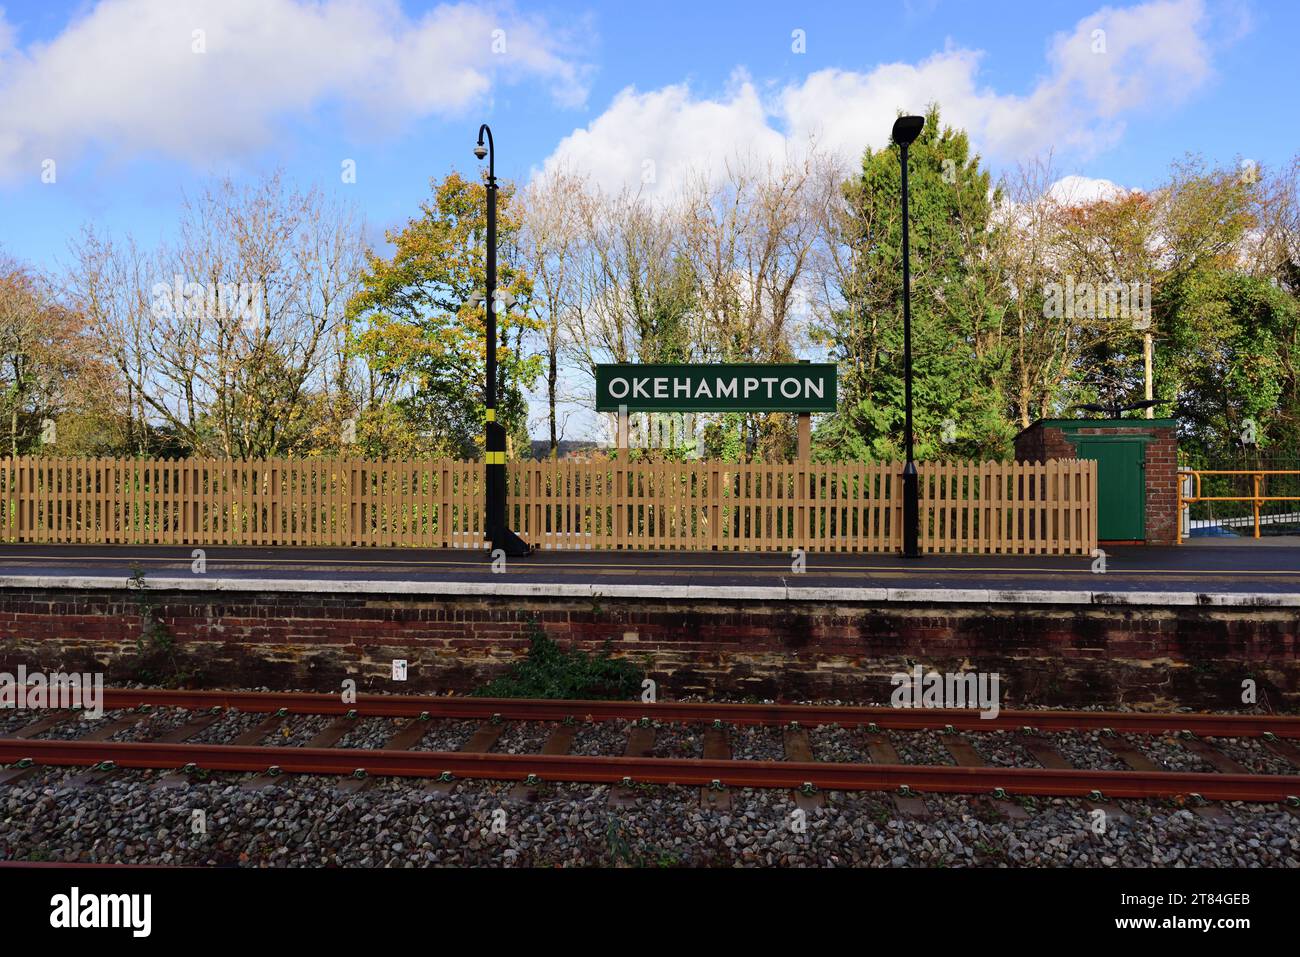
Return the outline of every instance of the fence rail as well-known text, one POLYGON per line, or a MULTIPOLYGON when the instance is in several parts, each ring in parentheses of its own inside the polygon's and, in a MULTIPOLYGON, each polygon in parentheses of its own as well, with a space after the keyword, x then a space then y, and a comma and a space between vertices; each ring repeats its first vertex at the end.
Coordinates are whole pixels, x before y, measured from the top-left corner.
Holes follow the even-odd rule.
MULTIPOLYGON (((113 544, 389 546, 484 548, 482 465, 463 461, 383 461, 323 459, 242 461, 206 459, 165 460, 22 458, 0 460, 0 497, 5 503, 0 535, 9 542, 113 544)), ((900 464, 753 464, 560 461, 509 463, 507 497, 510 523, 525 539, 544 549, 782 550, 884 552, 902 549, 900 464)), ((1096 464, 1070 460, 1044 463, 935 463, 920 465, 921 547, 925 552, 1089 554, 1096 544, 1096 464)))

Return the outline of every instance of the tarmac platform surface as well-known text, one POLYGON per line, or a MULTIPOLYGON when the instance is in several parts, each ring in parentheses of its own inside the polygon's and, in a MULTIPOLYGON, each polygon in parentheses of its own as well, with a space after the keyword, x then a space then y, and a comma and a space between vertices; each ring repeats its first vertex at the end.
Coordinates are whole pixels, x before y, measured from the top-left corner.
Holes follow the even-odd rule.
POLYGON ((0 545, 0 587, 61 584, 71 587, 122 587, 136 565, 153 587, 244 588, 254 584, 263 590, 473 594, 635 594, 641 597, 815 597, 815 591, 896 601, 920 591, 937 600, 949 600, 1048 601, 1138 603, 1147 595, 1166 596, 1171 603, 1300 605, 1300 543, 1263 541, 1191 542, 1178 547, 1106 546, 1106 572, 1095 573, 1091 556, 928 555, 911 561, 894 554, 807 553, 804 572, 795 573, 791 555, 776 552, 540 551, 529 557, 508 560, 504 570, 495 573, 487 551, 372 548, 204 547, 205 571, 193 572, 194 546, 0 545))

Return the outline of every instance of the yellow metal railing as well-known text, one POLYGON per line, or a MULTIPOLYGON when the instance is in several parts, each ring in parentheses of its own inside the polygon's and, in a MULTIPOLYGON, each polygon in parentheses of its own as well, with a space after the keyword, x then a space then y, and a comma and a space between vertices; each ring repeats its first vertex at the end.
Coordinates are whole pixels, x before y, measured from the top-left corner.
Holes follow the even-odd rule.
POLYGON ((1262 503, 1287 501, 1300 502, 1300 495, 1264 495, 1262 487, 1266 477, 1275 476, 1300 477, 1300 470, 1219 470, 1180 468, 1178 487, 1178 529, 1177 540, 1180 545, 1183 539, 1183 509, 1196 502, 1235 502, 1252 503, 1254 538, 1260 538, 1260 507, 1262 503), (1208 476, 1250 476, 1252 480, 1252 495, 1208 496, 1202 494, 1202 479, 1208 476), (1193 494, 1185 494, 1189 484, 1193 490, 1193 494))

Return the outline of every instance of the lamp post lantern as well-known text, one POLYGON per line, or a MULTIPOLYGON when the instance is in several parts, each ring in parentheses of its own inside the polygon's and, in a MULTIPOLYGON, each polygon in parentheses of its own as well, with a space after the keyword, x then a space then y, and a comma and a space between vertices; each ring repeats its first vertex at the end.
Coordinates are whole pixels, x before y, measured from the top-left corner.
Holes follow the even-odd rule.
POLYGON ((506 436, 504 427, 496 420, 497 393, 496 310, 506 297, 497 298, 496 225, 497 184, 494 167, 494 147, 492 133, 487 124, 482 124, 473 153, 480 160, 488 158, 488 174, 486 185, 487 211, 485 306, 486 310, 485 455, 485 484, 486 500, 485 533, 494 550, 501 549, 509 558, 529 555, 533 549, 509 528, 506 513, 506 436))
POLYGON ((903 558, 919 558, 919 478, 914 456, 910 296, 910 268, 908 192, 908 149, 924 128, 924 118, 919 116, 903 116, 896 120, 892 130, 892 139, 900 146, 902 207, 903 314, 904 334, 905 426, 906 463, 903 473, 903 558))

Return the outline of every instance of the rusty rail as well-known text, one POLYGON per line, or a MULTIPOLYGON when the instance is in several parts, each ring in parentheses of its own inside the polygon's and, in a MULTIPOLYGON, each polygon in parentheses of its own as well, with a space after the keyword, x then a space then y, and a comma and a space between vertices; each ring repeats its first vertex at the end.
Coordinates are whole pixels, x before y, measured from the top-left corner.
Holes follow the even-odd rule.
POLYGON ((1199 736, 1255 737, 1267 734, 1300 740, 1300 717, 1247 714, 1219 714, 1164 712, 1107 712, 1047 710, 1001 710, 995 718, 981 718, 975 710, 773 704, 740 704, 701 702, 640 702, 477 698, 446 696, 358 695, 355 702, 344 702, 338 693, 293 693, 204 690, 105 689, 103 707, 109 710, 147 707, 173 707, 199 711, 216 707, 261 713, 344 715, 354 710, 358 717, 421 717, 439 718, 562 721, 568 718, 590 721, 651 719, 665 722, 788 725, 792 720, 806 727, 837 724, 845 728, 874 726, 892 730, 941 730, 947 726, 966 731, 1016 730, 1029 727, 1044 731, 1112 730, 1117 732, 1154 733, 1189 731, 1199 736))
MULTIPOLYGON (((1128 771, 1102 771, 1055 766, 1020 768, 971 765, 903 765, 894 758, 871 764, 810 761, 752 761, 715 757, 576 756, 563 753, 504 754, 487 751, 427 752, 407 749, 417 738, 381 749, 265 746, 251 739, 235 744, 187 744, 183 739, 130 742, 91 739, 47 740, 30 737, 0 737, 0 762, 23 767, 91 767, 104 771, 120 768, 430 778, 476 778, 536 783, 567 781, 615 785, 625 784, 885 791, 903 788, 921 792, 1105 798, 1200 797, 1206 800, 1279 802, 1300 807, 1300 775, 1249 774, 1228 763, 1226 772, 1169 772, 1139 765, 1128 771)), ((109 710, 176 708, 198 713, 231 709, 250 713, 527 721, 614 720, 810 727, 830 724, 870 729, 977 731, 1007 730, 1078 731, 1104 729, 1149 734, 1179 732, 1196 736, 1268 736, 1270 747, 1297 765, 1300 753, 1283 739, 1300 738, 1300 717, 1285 716, 1011 710, 987 720, 968 710, 765 704, 663 703, 365 695, 346 702, 337 694, 107 689, 102 704, 109 710)))
POLYGON ((210 771, 438 777, 448 773, 456 777, 519 780, 773 788, 800 788, 807 784, 823 790, 893 790, 904 787, 925 792, 982 794, 999 789, 1013 795, 1125 798, 1173 797, 1197 794, 1207 800, 1281 802, 1300 796, 1300 776, 1179 772, 1104 771, 1031 768, 863 764, 549 755, 176 744, 148 742, 97 742, 0 739, 0 762, 30 761, 38 765, 71 766, 170 769, 190 766, 210 771))

